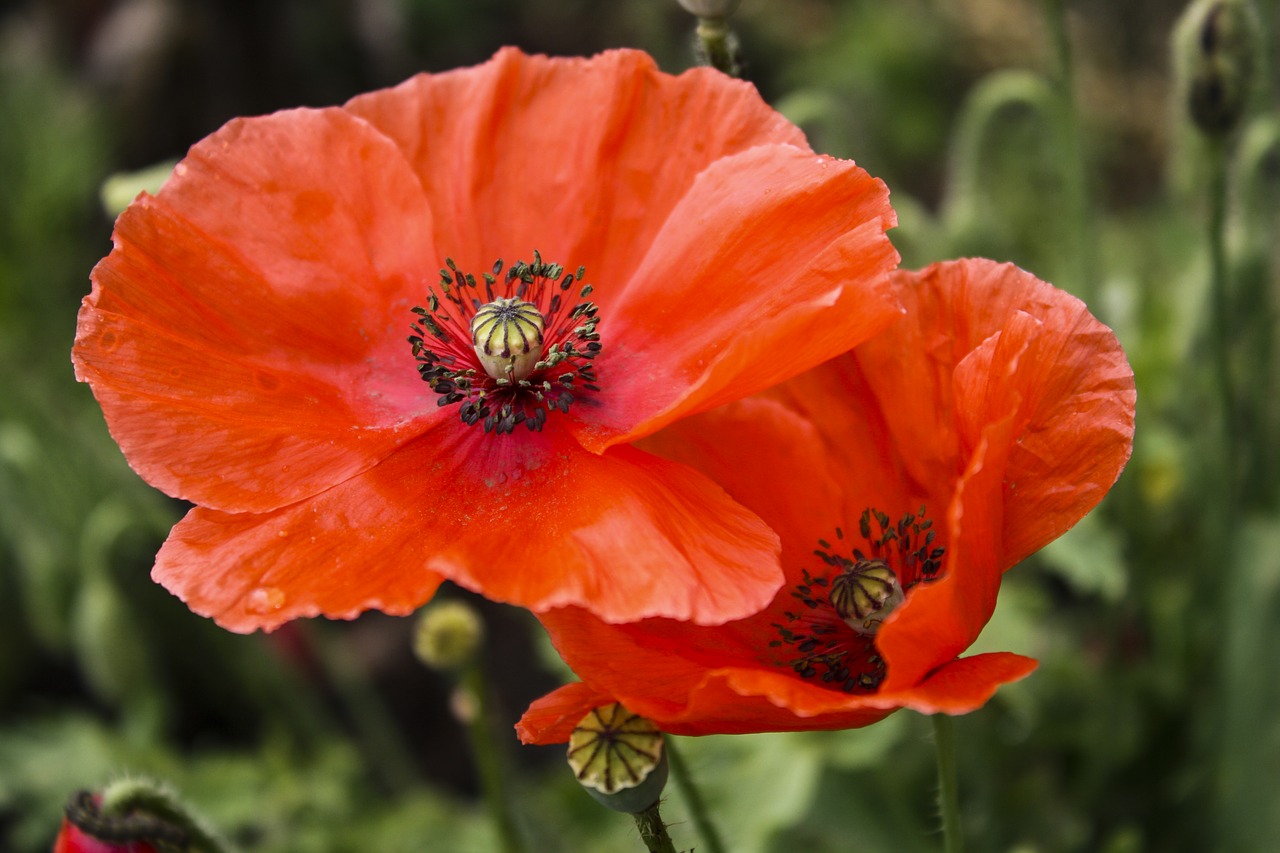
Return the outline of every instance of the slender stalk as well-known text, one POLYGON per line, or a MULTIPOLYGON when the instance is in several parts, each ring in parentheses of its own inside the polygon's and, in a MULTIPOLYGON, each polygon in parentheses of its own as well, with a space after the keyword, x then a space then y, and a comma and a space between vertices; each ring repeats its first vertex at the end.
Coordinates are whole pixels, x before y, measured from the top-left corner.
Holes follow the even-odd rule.
POLYGON ((939 792, 939 806, 943 824, 944 841, 946 853, 962 853, 963 848, 958 801, 958 786, 954 744, 954 724, 950 716, 941 713, 932 715, 937 757, 939 792))
POLYGON ((510 806, 511 801, 506 782, 506 776, 500 749, 495 741, 490 723, 488 687, 481 667, 474 663, 467 668, 464 678, 464 687, 470 694, 475 703, 474 711, 467 723, 468 736, 485 800, 500 837, 503 850, 507 853, 523 853, 524 845, 510 806))
POLYGON ((1096 313, 1096 275, 1095 238, 1083 137, 1074 92, 1074 64, 1066 25, 1065 0, 1043 0, 1044 15, 1054 47, 1057 69, 1057 110, 1058 123, 1065 138, 1061 141, 1065 149, 1063 158, 1064 180, 1068 195, 1066 202, 1072 235, 1072 254, 1076 262, 1074 290, 1096 313))
POLYGON ((673 778, 688 808, 692 822, 704 842, 707 853, 726 853, 726 848, 718 831, 710 818, 706 804, 692 778, 683 756, 675 749, 672 737, 667 737, 665 747, 673 778))
POLYGON ((656 802, 644 811, 633 815, 642 840, 650 853, 676 853, 676 849, 670 837, 666 827, 659 813, 659 804, 656 802))
POLYGON ((742 70, 740 51, 736 37, 729 27, 727 17, 707 18, 699 17, 696 32, 703 60, 709 65, 728 75, 736 77, 741 76, 742 70))
POLYGON ((1222 415, 1224 447, 1224 469, 1223 473, 1225 506, 1229 518, 1237 500, 1237 445, 1239 438, 1234 391, 1231 374, 1230 285, 1225 236, 1227 197, 1227 152, 1225 142, 1211 139, 1207 144, 1209 164, 1209 207, 1207 221, 1207 237, 1211 267, 1211 330, 1214 367, 1222 415))
POLYGON ((405 790, 419 780, 419 774, 410 757, 412 753, 405 743, 402 730, 342 636, 331 630, 329 626, 312 622, 299 626, 316 652, 326 677, 336 692, 356 731, 358 740, 379 780, 391 791, 405 790))

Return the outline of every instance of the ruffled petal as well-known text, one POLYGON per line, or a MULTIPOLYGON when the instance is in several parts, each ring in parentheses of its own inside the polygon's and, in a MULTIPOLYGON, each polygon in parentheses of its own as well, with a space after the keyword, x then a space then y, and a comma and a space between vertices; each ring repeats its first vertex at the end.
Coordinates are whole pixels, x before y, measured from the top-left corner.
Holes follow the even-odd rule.
POLYGON ((561 655, 589 685, 593 701, 609 696, 677 735, 857 727, 905 706, 926 713, 965 713, 983 705, 1000 685, 1028 675, 1036 662, 1005 652, 958 659, 993 613, 1001 577, 1028 542, 1073 524, 1109 486, 1128 453, 1133 403, 1131 378, 1115 340, 1076 301, 1014 267, 968 260, 895 277, 909 311, 903 319, 859 348, 758 396, 687 419, 644 440, 643 447, 696 467, 722 484, 733 497, 761 514, 782 536, 785 571, 793 584, 827 524, 854 525, 861 510, 871 507, 893 515, 925 505, 948 549, 940 578, 915 585, 875 640, 888 672, 876 692, 850 695, 797 675, 769 651, 791 603, 785 589, 763 613, 708 629, 661 619, 610 626, 573 607, 541 615, 561 655), (1097 418, 1031 456, 1053 459, 1060 464, 1034 471, 1020 450, 1036 431, 1091 411, 1097 418), (1044 506, 1052 517, 1047 526, 1026 516, 1023 502, 1044 506), (1020 538, 1010 532, 1019 523, 1038 527, 1034 536, 1020 538), (1104 460, 1067 458, 1097 445, 1104 460))
POLYGON ((666 725, 673 734, 700 735, 723 733, 745 734, 774 731, 827 730, 857 728, 872 724, 884 718, 896 708, 867 702, 868 696, 852 696, 797 678, 787 670, 751 669, 728 669, 712 672, 704 683, 690 695, 688 706, 684 713, 666 725))
POLYGON ((1042 323, 1024 312, 1013 312, 1002 330, 993 334, 963 358, 953 371, 954 428, 962 447, 973 447, 965 472, 954 485, 946 520, 948 550, 942 579, 916 588, 902 607, 883 628, 877 642, 890 672, 883 688, 887 692, 915 682, 940 664, 955 657, 974 641, 993 613, 1002 572, 1009 566, 1001 554, 1004 523, 1004 486, 1010 449, 1017 434, 1018 418, 1024 404, 1017 377, 1034 368, 1042 323))
POLYGON ((436 215, 436 242, 466 270, 486 270, 495 258, 528 257, 533 249, 572 268, 584 263, 601 313, 602 356, 597 361, 606 391, 589 421, 578 425, 581 441, 594 450, 636 438, 691 412, 701 411, 774 384, 858 343, 897 316, 898 308, 884 275, 898 260, 884 232, 896 222, 883 184, 852 164, 811 154, 798 131, 762 102, 751 87, 700 69, 674 78, 657 71, 650 58, 634 51, 611 51, 589 60, 546 59, 504 49, 485 65, 441 75, 422 75, 401 86, 357 98, 346 106, 395 138, 415 165, 436 215), (584 126, 577 113, 582 102, 605 104, 602 117, 584 126))
POLYGON ((927 713, 961 714, 975 710, 989 700, 1000 685, 1021 679, 1036 668, 1035 660, 1008 653, 992 653, 948 661, 905 689, 850 695, 796 677, 785 667, 731 665, 738 657, 733 651, 718 657, 706 641, 725 636, 725 628, 686 628, 660 619, 634 625, 607 625, 575 607, 545 613, 541 617, 574 670, 590 674, 591 682, 565 686, 534 703, 517 728, 526 743, 553 743, 566 740, 574 725, 592 708, 615 701, 654 721, 666 732, 679 735, 740 734, 759 732, 854 728, 869 725, 904 707, 927 713), (680 637, 695 644, 679 645, 680 637))
MULTIPOLYGON (((972 419, 993 420, 1014 401, 1019 402, 1006 478, 1003 560, 1006 569, 1062 534, 1096 506, 1116 480, 1131 454, 1136 396, 1133 372, 1114 333, 1091 315, 1082 301, 1015 267, 982 260, 968 260, 922 272, 923 283, 935 276, 953 282, 949 287, 977 289, 1008 307, 997 358, 1025 347, 1027 354, 1002 372, 1007 377, 994 394, 957 369, 957 408, 972 419)), ((999 369, 986 372, 1001 376, 999 369)))
POLYGON ((261 118, 235 121, 194 147, 156 198, 142 196, 117 221, 114 250, 93 271, 94 288, 82 306, 73 357, 78 378, 91 384, 113 434, 136 470, 157 488, 212 508, 262 512, 305 498, 371 466, 435 417, 434 396, 419 378, 406 338, 422 279, 434 266, 430 242, 431 220, 423 195, 397 148, 366 124, 339 109, 291 111, 261 118))
POLYGON ((533 250, 572 269, 584 264, 607 318, 611 299, 628 281, 696 175, 718 159, 767 142, 807 147, 802 133, 764 102, 752 86, 703 68, 672 77, 659 71, 651 58, 636 50, 611 50, 589 59, 528 56, 508 47, 480 66, 440 74, 420 75, 396 87, 354 98, 345 108, 365 118, 395 140, 412 164, 436 214, 435 244, 466 270, 486 271, 496 258, 528 260, 533 250))
POLYGON ((896 293, 887 276, 899 260, 885 233, 896 222, 884 184, 852 164, 773 144, 722 159, 705 170, 673 212, 625 292, 610 307, 600 327, 607 343, 598 364, 603 379, 627 377, 607 398, 583 440, 592 449, 635 439, 679 419, 769 387, 857 345, 902 315, 896 293))
POLYGON ((876 694, 876 699, 927 714, 942 713, 954 715, 972 712, 985 704, 1000 686, 1020 680, 1033 672, 1039 664, 1033 659, 1010 653, 1000 652, 983 654, 957 659, 940 667, 915 686, 896 692, 882 691, 876 694))
POLYGON ((828 535, 845 520, 841 516, 842 494, 847 482, 844 470, 831 465, 830 448, 825 444, 822 426, 779 401, 758 395, 687 418, 641 441, 638 446, 662 457, 691 466, 717 483, 737 502, 748 507, 778 533, 783 543, 784 565, 809 556, 818 539, 828 535))
POLYGON ((758 611, 781 584, 777 538, 760 520, 730 500, 718 486, 692 470, 627 447, 599 456, 587 452, 559 430, 497 437, 452 421, 436 428, 362 474, 298 504, 265 514, 225 514, 197 507, 175 529, 158 557, 154 577, 195 609, 234 631, 274 626, 299 615, 349 616, 369 606, 400 614, 422 603, 441 575, 494 599, 538 610, 572 604, 585 606, 604 619, 623 621, 658 615, 710 625, 758 611), (281 606, 264 614, 257 589, 279 590, 269 598, 281 606))
MULTIPOLYGON (((579 689, 599 705, 616 700, 634 712, 655 720, 665 732, 690 735, 852 727, 880 720, 889 711, 864 706, 854 697, 796 678, 788 666, 761 663, 772 630, 759 619, 713 627, 700 627, 672 620, 655 619, 611 626, 579 608, 558 608, 538 615, 565 661, 591 685, 579 689)), ((554 722, 544 720, 536 725, 539 731, 554 722)), ((550 735, 538 734, 539 742, 546 742, 550 735)))
POLYGON ((614 703, 614 699, 607 694, 594 690, 582 682, 576 682, 563 686, 532 703, 514 727, 522 743, 544 745, 567 742, 575 728, 592 709, 614 703))
POLYGON ((919 272, 896 272, 908 318, 857 349, 856 355, 910 476, 935 491, 964 467, 985 424, 1016 409, 1011 442, 1001 560, 1006 569, 1067 530, 1096 505, 1117 478, 1131 452, 1135 401, 1133 373, 1114 334, 1089 314, 1083 302, 1014 266, 980 258, 939 263, 919 272), (992 372, 976 359, 990 359, 999 333, 1006 336, 1000 345, 1010 356, 1026 348, 1024 362, 992 372))
POLYGON ((152 578, 183 600, 192 611, 212 618, 225 629, 245 633, 258 629, 271 630, 295 618, 319 616, 350 619, 371 608, 395 615, 407 615, 430 598, 445 578, 427 569, 425 557, 418 549, 418 535, 406 518, 415 516, 387 500, 358 502, 354 487, 368 479, 370 471, 341 486, 288 507, 261 514, 229 514, 196 506, 175 526, 157 556, 152 578))
POLYGON ((889 671, 881 689, 891 692, 916 683, 943 662, 953 659, 972 644, 994 611, 1003 565, 1000 558, 1003 513, 1002 486, 1012 432, 1012 418, 988 427, 957 485, 946 516, 947 548, 943 574, 938 580, 916 586, 908 595, 906 602, 891 615, 877 635, 876 643, 889 671))

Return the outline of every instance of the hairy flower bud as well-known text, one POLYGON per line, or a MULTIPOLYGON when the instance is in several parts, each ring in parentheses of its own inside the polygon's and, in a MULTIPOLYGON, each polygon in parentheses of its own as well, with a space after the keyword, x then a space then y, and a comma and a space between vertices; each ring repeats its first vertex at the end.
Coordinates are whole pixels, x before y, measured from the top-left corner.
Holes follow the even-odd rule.
MULTIPOLYGON (((215 838, 187 814, 170 791, 145 780, 126 779, 112 784, 103 794, 82 790, 73 794, 67 804, 61 828, 54 844, 53 853, 155 853, 159 850, 189 849, 194 838, 207 841, 215 838)), ((213 849, 202 844, 201 849, 213 849)))
POLYGON ((470 664, 474 659, 483 640, 484 632, 483 623, 473 607, 461 601, 441 601, 428 606, 422 613, 417 622, 413 640, 414 653, 422 663, 433 669, 442 671, 455 670, 470 664))
POLYGON ((1195 125, 1204 133, 1211 136, 1222 136, 1237 126, 1247 106, 1255 80, 1258 22, 1252 7, 1246 0, 1195 0, 1184 13, 1175 36, 1175 58, 1179 73, 1180 95, 1195 125))

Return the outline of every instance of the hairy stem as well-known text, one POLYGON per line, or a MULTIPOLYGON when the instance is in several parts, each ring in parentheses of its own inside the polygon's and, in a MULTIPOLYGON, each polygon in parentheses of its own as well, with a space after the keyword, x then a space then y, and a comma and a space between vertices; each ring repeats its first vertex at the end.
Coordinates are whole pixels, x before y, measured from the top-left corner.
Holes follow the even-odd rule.
POLYGON ((659 805, 656 801, 652 806, 642 812, 633 815, 642 840, 650 853, 677 853, 665 825, 659 813, 659 805))
POLYGON ((938 766, 939 804, 943 827, 945 853, 962 853, 963 848, 958 801, 958 787, 954 745, 954 724, 950 716, 941 713, 932 715, 938 766))

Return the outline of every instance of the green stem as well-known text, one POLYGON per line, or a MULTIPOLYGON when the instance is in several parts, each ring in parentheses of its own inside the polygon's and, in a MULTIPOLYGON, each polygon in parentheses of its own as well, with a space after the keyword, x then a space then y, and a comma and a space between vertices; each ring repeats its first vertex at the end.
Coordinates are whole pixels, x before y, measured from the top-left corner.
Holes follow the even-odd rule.
POLYGON ((710 818, 706 804, 693 780, 683 757, 675 748, 671 737, 667 737, 665 747, 670 765, 672 776, 687 806, 693 823, 704 843, 708 853, 726 853, 726 849, 719 833, 710 818))
POLYGON ((740 77, 742 70, 737 39, 729 27, 727 18, 720 18, 698 18, 696 33, 701 51, 701 59, 709 65, 730 76, 740 77))
POLYGON ((946 853, 962 853, 963 848, 958 801, 958 786, 954 744, 954 725, 950 716, 940 713, 932 715, 938 766, 939 806, 943 823, 944 840, 946 853))
POLYGON ((1223 424, 1225 456, 1223 475, 1227 517, 1231 517, 1237 498, 1237 445, 1239 433, 1236 415, 1235 397, 1231 374, 1230 286, 1225 237, 1227 197, 1227 155, 1225 142, 1211 139, 1208 144, 1209 180, 1208 242, 1211 267, 1211 332, 1214 364, 1223 424))
POLYGON ((475 704, 471 718, 466 722, 469 740, 485 800, 500 837, 503 850, 507 853, 522 853, 524 846, 510 806, 510 798, 500 749, 495 741, 490 723, 488 686, 481 666, 472 663, 466 670, 462 687, 469 692, 475 704))
POLYGON ((1063 162, 1065 186, 1068 192, 1066 203, 1073 233, 1073 256, 1076 262, 1074 292, 1088 303, 1096 313, 1096 275, 1095 238, 1083 137, 1074 92, 1074 64, 1066 25, 1065 0, 1043 0, 1046 20, 1054 46, 1057 68, 1057 111, 1065 148, 1063 162))
POLYGON ((326 677, 336 692, 356 731, 358 740, 379 780, 391 791, 403 791, 418 781, 419 776, 401 729, 351 650, 344 637, 326 625, 313 621, 299 622, 299 627, 316 652, 326 677))
POLYGON ((659 804, 656 802, 644 811, 633 815, 642 840, 650 853, 676 853, 676 849, 669 835, 666 827, 659 813, 659 804))

